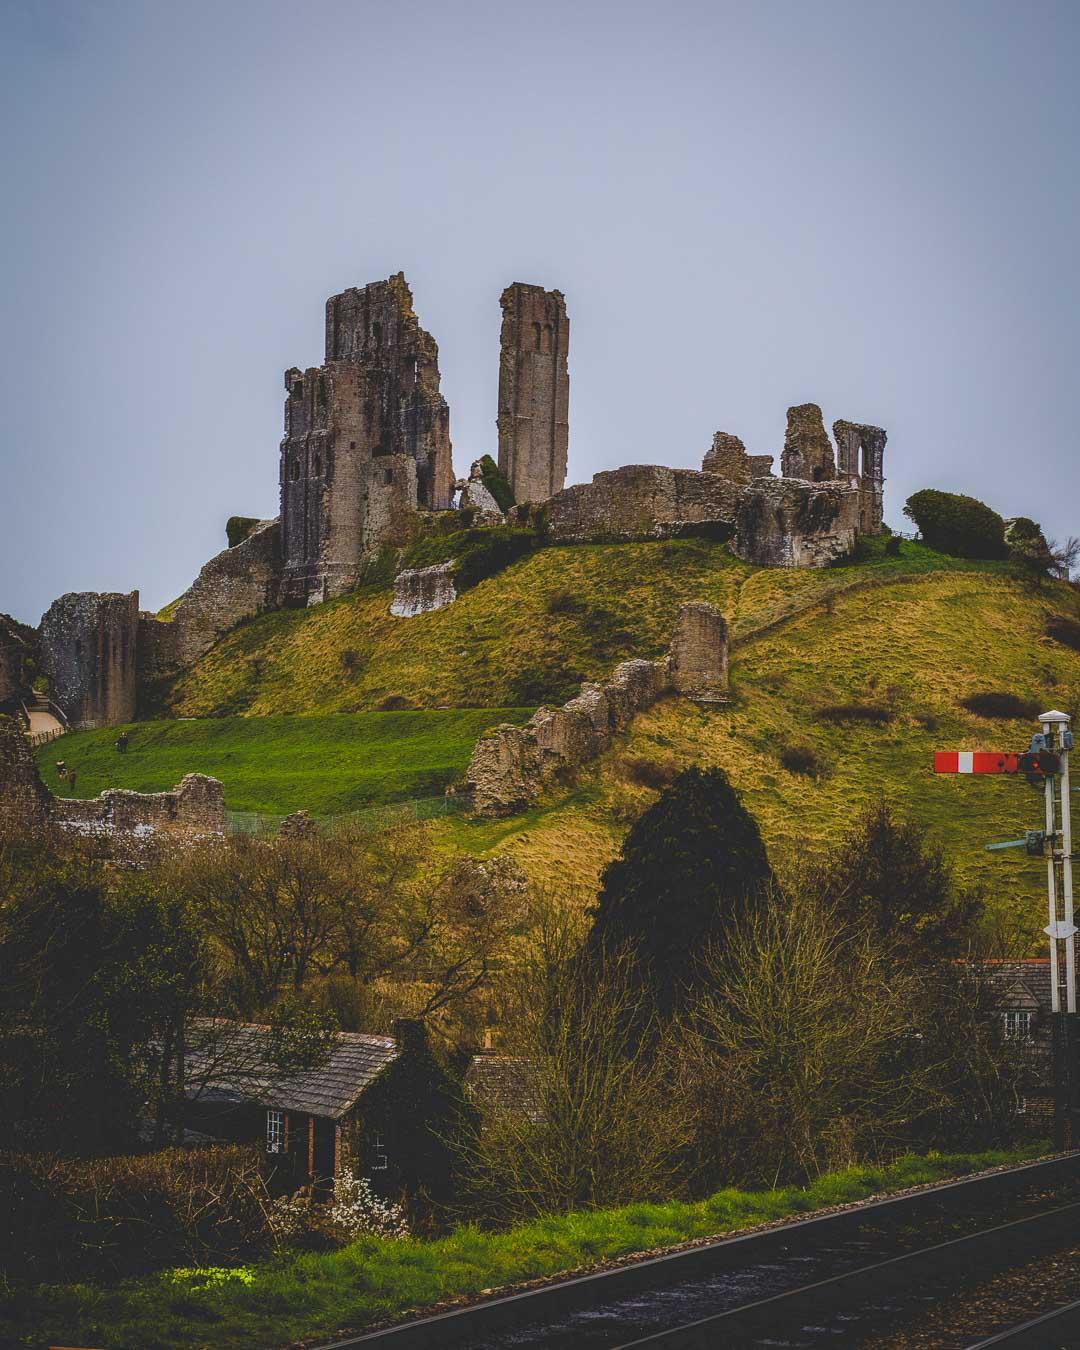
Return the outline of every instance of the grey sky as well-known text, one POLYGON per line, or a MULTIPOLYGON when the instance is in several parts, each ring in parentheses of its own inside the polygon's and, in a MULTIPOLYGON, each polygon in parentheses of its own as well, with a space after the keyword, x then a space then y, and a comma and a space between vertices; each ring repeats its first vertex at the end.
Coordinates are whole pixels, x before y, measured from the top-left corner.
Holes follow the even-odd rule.
POLYGON ((717 428, 741 434, 752 452, 779 451, 787 405, 813 399, 826 413, 888 427, 886 517, 896 525, 909 492, 930 485, 974 493, 1006 514, 1032 514, 1055 536, 1078 531, 1076 418, 1080 3, 989 2, 649 3, 316 0, 312 3, 4 0, 0 44, 3 180, 2 244, 0 608, 31 622, 62 591, 140 588, 147 609, 171 600, 222 545, 228 514, 276 515, 284 368, 321 361, 324 298, 403 268, 422 323, 437 337, 458 472, 494 445, 500 289, 514 279, 563 289, 571 316, 570 482, 625 462, 697 465, 717 428))

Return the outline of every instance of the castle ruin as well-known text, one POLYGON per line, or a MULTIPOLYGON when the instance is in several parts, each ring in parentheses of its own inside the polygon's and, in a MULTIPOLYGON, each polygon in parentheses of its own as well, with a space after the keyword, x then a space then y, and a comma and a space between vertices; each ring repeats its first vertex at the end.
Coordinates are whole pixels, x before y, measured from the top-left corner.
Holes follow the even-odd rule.
POLYGON ((564 297, 558 290, 548 291, 539 286, 515 283, 504 290, 500 301, 503 315, 501 332, 498 405, 498 466, 508 480, 518 503, 546 501, 563 488, 567 471, 569 378, 567 368, 569 324, 564 297))
POLYGON ((286 371, 285 433, 280 448, 282 579, 281 598, 284 603, 313 603, 342 594, 357 585, 365 561, 386 544, 407 544, 417 510, 449 510, 454 484, 447 403, 441 394, 437 342, 419 325, 403 273, 344 292, 326 301, 325 360, 321 367, 286 371))
MULTIPOLYGON (((334 295, 326 302, 324 364, 285 372, 284 435, 279 447, 280 517, 256 523, 204 566, 190 589, 160 617, 138 611, 138 594, 66 594, 50 607, 33 639, 36 659, 51 682, 52 698, 74 728, 133 721, 142 699, 196 661, 238 623, 284 606, 316 604, 354 589, 375 557, 399 550, 391 614, 406 620, 457 601, 454 562, 407 568, 402 552, 460 498, 460 528, 521 527, 548 543, 618 542, 701 534, 724 542, 746 562, 767 566, 825 567, 851 554, 859 536, 882 531, 885 430, 841 419, 833 424, 835 449, 817 404, 789 407, 779 476, 773 476, 773 455, 748 452, 740 437, 717 431, 699 469, 638 463, 595 474, 591 482, 565 487, 568 443, 568 317, 562 292, 517 282, 503 290, 497 421, 498 465, 518 505, 499 507, 477 458, 467 481, 454 479, 447 404, 440 390, 437 343, 420 325, 403 273, 334 295)), ((16 709, 26 692, 27 636, 0 629, 0 698, 16 709)), ((551 713, 538 742, 565 718, 551 713)))

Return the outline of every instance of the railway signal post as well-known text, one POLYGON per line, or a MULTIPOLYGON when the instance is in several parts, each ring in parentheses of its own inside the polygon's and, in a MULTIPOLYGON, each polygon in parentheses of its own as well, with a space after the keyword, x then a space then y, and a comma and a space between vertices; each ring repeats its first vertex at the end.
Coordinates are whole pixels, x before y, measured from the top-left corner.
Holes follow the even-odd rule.
POLYGON ((1024 777, 1028 783, 1044 787, 1044 829, 1026 831, 1024 838, 986 846, 992 851, 1023 846, 1029 855, 1046 859, 1048 907, 1048 922, 1044 930, 1049 938, 1051 1001, 1054 1024, 1055 1127, 1059 1147, 1074 1145, 1078 1053, 1080 1037, 1077 1027, 1075 938, 1077 931, 1074 917, 1069 757, 1073 744, 1070 715, 1053 709, 1039 716, 1041 730, 1033 735, 1027 751, 1016 753, 982 752, 935 752, 934 769, 938 773, 1006 774, 1024 777), (1064 951, 1065 1011, 1061 1006, 1061 947, 1064 951))

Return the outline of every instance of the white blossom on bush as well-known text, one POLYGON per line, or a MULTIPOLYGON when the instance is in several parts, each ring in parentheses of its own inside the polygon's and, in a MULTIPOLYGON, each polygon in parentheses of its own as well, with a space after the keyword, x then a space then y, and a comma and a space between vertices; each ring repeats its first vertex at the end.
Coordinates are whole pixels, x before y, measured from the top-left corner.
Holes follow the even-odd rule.
POLYGON ((270 1205, 267 1214, 267 1220, 275 1241, 286 1242, 299 1236, 311 1227, 312 1217, 311 1196, 301 1191, 277 1197, 270 1205))
POLYGON ((345 1167, 334 1183, 333 1199, 329 1211, 329 1220, 334 1230, 347 1242, 363 1236, 373 1236, 391 1238, 407 1238, 409 1234, 407 1219, 401 1206, 376 1196, 366 1178, 355 1176, 350 1167, 345 1167))

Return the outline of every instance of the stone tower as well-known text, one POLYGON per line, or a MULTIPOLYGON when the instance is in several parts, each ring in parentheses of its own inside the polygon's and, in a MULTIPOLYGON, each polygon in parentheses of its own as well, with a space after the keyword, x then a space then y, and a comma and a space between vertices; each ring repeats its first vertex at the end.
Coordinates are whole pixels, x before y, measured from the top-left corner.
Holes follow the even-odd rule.
POLYGON ((860 532, 868 534, 881 533, 883 518, 883 459, 887 433, 883 428, 840 420, 833 423, 833 432, 836 443, 838 476, 857 482, 860 494, 860 532))
POLYGON ((68 593, 57 599, 43 616, 40 627, 40 647, 43 668, 50 681, 52 697, 74 728, 94 728, 134 721, 136 709, 137 679, 138 593, 68 593))
POLYGON ((569 383, 567 365, 569 327, 564 297, 559 291, 516 282, 501 294, 502 317, 498 407, 498 462, 519 503, 544 501, 564 487, 567 465, 569 383))
POLYGON ((784 446, 781 457, 782 477, 807 480, 812 482, 829 481, 837 478, 832 444, 824 427, 821 409, 817 404, 809 403, 788 408, 787 427, 784 446))
POLYGON ((325 361, 320 368, 286 371, 285 431, 280 454, 283 598, 288 603, 312 602, 341 594, 357 584, 364 562, 384 545, 407 542, 418 509, 449 509, 453 488, 448 406, 440 391, 437 343, 419 324, 403 273, 384 280, 332 296, 326 304, 325 361))

